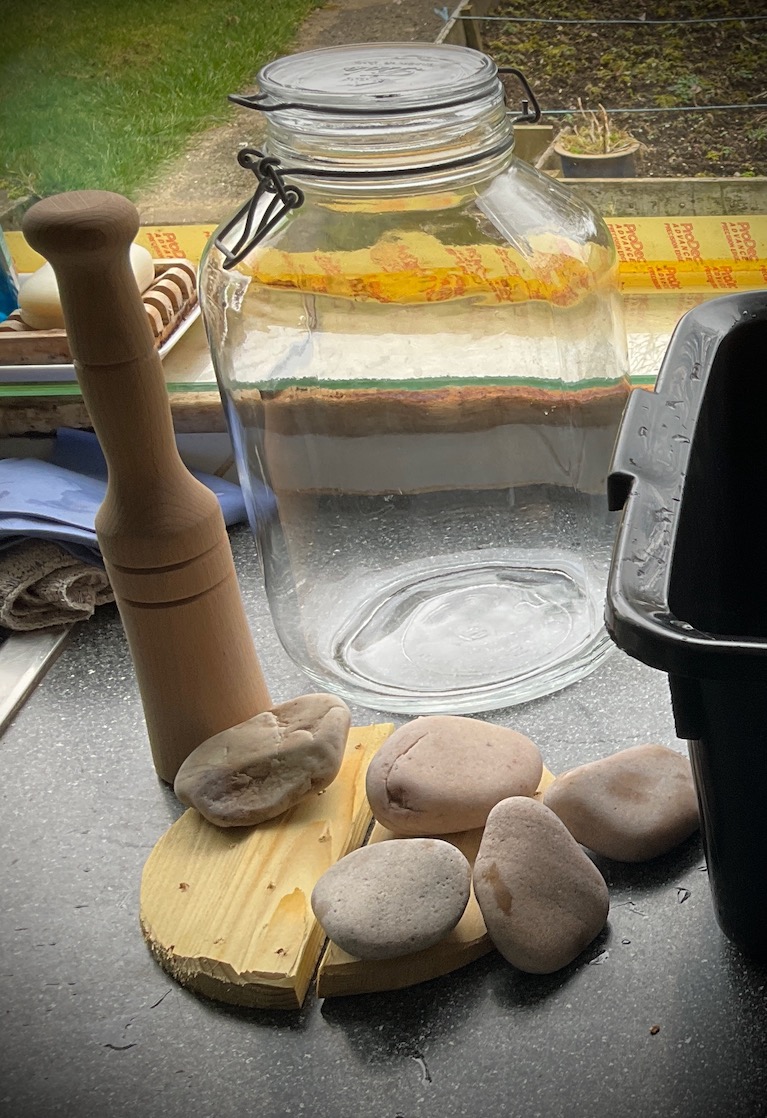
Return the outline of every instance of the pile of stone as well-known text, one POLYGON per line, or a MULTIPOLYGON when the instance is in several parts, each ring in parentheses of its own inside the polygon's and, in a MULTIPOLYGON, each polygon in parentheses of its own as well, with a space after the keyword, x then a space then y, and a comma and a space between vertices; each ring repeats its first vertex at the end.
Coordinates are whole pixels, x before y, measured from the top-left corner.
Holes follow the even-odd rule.
POLYGON ((391 958, 435 944, 459 922, 468 901, 471 880, 492 943, 509 962, 528 973, 551 973, 571 963, 601 933, 609 913, 609 894, 602 874, 584 848, 618 861, 637 862, 659 857, 691 835, 698 826, 697 806, 689 760, 662 745, 643 745, 578 768, 553 781, 541 802, 534 798, 543 770, 541 754, 532 741, 513 730, 462 717, 436 716, 415 719, 395 732, 374 757, 367 774, 367 796, 376 819, 398 837, 359 850, 342 859, 319 880, 312 896, 313 911, 332 941, 362 960, 391 958), (440 835, 477 827, 484 828, 473 872, 466 858, 440 835))
MULTIPOLYGON (((646 744, 582 766, 555 779, 540 798, 543 761, 538 747, 523 734, 476 719, 448 715, 416 718, 393 733, 373 759, 367 772, 366 791, 374 817, 393 837, 357 850, 338 861, 318 880, 311 899, 314 912, 330 939, 356 958, 373 960, 397 957, 435 945, 459 922, 473 889, 492 942, 511 964, 530 973, 551 973, 569 964, 601 933, 609 913, 606 881, 587 851, 623 862, 640 862, 664 855, 698 829, 697 805, 689 760, 663 745, 646 744), (482 827, 482 836, 474 865, 444 836, 482 827)), ((308 695, 291 701, 207 740, 183 763, 174 784, 177 796, 219 827, 250 826, 278 816, 306 796, 329 785, 339 771, 350 724, 348 707, 330 695, 308 695)))

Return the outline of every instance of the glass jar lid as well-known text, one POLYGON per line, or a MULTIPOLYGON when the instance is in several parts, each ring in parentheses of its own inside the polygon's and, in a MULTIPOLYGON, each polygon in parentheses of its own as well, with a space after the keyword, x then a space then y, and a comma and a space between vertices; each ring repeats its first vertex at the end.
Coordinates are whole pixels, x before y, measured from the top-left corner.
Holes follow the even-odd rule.
POLYGON ((307 108, 352 109, 358 112, 406 112, 447 102, 468 101, 483 97, 499 85, 497 66, 488 56, 469 48, 446 44, 410 43, 368 43, 331 47, 281 58, 267 64, 258 75, 259 86, 274 102, 287 104, 299 101, 307 108))

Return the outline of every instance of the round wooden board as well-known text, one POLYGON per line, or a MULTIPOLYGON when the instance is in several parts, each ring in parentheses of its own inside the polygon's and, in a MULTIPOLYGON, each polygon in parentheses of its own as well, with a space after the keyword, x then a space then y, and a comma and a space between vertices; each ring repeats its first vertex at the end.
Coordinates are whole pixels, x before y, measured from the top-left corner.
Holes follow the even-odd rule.
MULTIPOLYGON (((295 1009, 301 1005, 326 940, 311 910, 309 899, 315 882, 330 865, 363 843, 372 818, 365 794, 365 776, 369 762, 394 728, 390 723, 351 729, 340 775, 324 792, 311 797, 273 821, 249 829, 214 827, 191 808, 159 839, 145 865, 141 883, 140 920, 145 939, 158 962, 173 978, 196 992, 221 1001, 260 1008, 295 1009)), ((437 946, 392 960, 364 962, 328 942, 317 972, 317 996, 326 997, 400 989, 452 972, 493 949, 473 893, 458 925, 437 946)), ((482 828, 440 837, 455 844, 473 865, 482 835, 482 828)), ((397 837, 376 823, 367 841, 376 842, 397 837)), ((555 777, 545 768, 535 797, 540 799, 555 777)))
MULTIPOLYGON (((316 987, 319 998, 378 992, 404 988, 447 974, 471 962, 493 949, 477 902, 472 889, 467 907, 457 926, 437 944, 425 950, 388 960, 364 961, 352 956, 330 941, 319 965, 316 987)), ((480 829, 438 836, 458 846, 473 867, 482 834, 480 829)), ((554 775, 545 766, 535 797, 540 800, 554 779, 554 775)), ((370 836, 369 843, 398 837, 376 823, 370 836)))
POLYGON ((218 1001, 262 1008, 295 1009, 301 1006, 326 938, 310 907, 310 895, 317 880, 328 867, 363 842, 372 818, 365 794, 365 775, 369 761, 393 730, 391 723, 351 729, 340 773, 326 790, 311 795, 276 819, 248 828, 219 828, 207 822, 195 809, 188 809, 157 842, 144 867, 140 895, 140 922, 146 941, 159 964, 181 984, 218 1001))

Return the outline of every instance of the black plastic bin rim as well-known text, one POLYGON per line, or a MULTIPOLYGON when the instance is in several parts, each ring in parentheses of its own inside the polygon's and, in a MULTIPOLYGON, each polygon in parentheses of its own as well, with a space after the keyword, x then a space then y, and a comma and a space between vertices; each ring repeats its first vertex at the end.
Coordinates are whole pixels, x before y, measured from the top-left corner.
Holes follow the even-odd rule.
POLYGON ((605 616, 607 629, 614 642, 632 657, 671 674, 696 678, 767 682, 767 638, 724 636, 703 632, 673 614, 669 607, 671 564, 684 485, 695 430, 712 365, 720 343, 734 328, 748 321, 767 320, 767 290, 735 294, 711 300, 683 316, 674 332, 661 367, 654 392, 635 388, 627 402, 608 478, 608 499, 611 510, 624 510, 617 534, 608 583, 605 616))

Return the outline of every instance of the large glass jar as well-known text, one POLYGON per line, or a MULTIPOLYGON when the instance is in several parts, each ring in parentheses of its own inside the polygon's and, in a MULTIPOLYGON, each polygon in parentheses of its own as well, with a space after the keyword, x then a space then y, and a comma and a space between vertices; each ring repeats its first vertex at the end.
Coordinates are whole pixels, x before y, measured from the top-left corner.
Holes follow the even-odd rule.
POLYGON ((265 185, 299 186, 304 203, 286 211, 274 189, 263 189, 254 211, 257 225, 270 205, 266 234, 245 253, 245 213, 210 240, 201 269, 203 312, 276 630, 287 652, 317 685, 374 708, 402 712, 473 712, 526 701, 579 679, 602 662, 610 646, 602 626, 603 598, 614 527, 604 498, 608 463, 628 387, 615 251, 604 222, 573 194, 512 156, 512 128, 495 63, 479 52, 445 44, 364 44, 322 50, 272 61, 259 74, 270 162, 256 166, 265 185))

